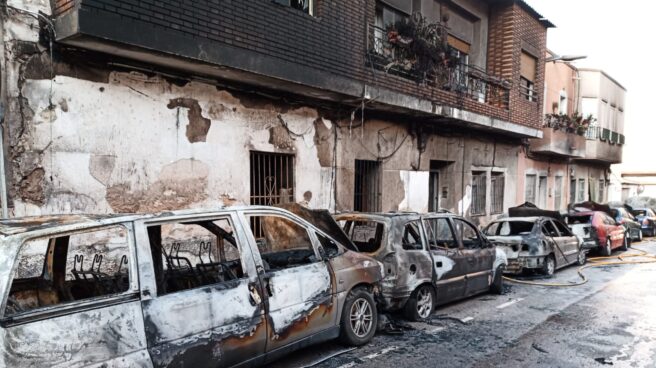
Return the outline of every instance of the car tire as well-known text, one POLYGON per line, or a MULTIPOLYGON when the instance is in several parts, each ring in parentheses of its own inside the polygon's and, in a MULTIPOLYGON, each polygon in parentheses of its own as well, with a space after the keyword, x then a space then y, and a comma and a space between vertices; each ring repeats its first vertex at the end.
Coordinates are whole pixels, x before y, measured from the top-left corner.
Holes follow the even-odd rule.
POLYGON ((585 250, 581 249, 580 249, 578 254, 577 257, 577 265, 582 266, 587 262, 587 255, 585 250))
POLYGON ((623 251, 627 251, 629 247, 629 237, 628 239, 626 232, 625 234, 623 240, 622 246, 619 248, 623 251))
POLYGON ((612 252, 612 248, 610 239, 608 237, 604 248, 602 248, 601 253, 604 256, 610 256, 612 252))
POLYGON ((342 343, 351 346, 360 346, 368 343, 374 336, 377 328, 378 320, 378 314, 372 294, 367 290, 363 288, 356 288, 350 292, 345 301, 343 308, 340 324, 340 339, 342 343))
POLYGON ((435 306, 435 293, 432 287, 428 285, 422 285, 416 289, 408 300, 405 305, 404 312, 407 319, 411 321, 424 321, 433 313, 435 306))
POLYGON ((556 268, 556 264, 555 259, 553 255, 549 255, 545 257, 543 264, 542 270, 542 274, 543 274, 547 276, 553 276, 555 272, 556 268))
POLYGON ((504 281, 503 276, 503 272, 504 268, 503 265, 499 265, 496 270, 494 278, 490 286, 490 292, 492 293, 501 295, 503 292, 503 285, 504 281))

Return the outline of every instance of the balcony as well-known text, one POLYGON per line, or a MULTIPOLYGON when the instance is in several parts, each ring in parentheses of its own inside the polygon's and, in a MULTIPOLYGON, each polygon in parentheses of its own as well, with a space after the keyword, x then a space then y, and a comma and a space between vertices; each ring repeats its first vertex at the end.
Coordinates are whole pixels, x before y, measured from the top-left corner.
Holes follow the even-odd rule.
POLYGON ((622 149, 625 142, 625 138, 622 134, 599 127, 590 127, 586 135, 586 144, 584 157, 579 160, 584 161, 589 161, 607 164, 617 164, 622 162, 622 149))
POLYGON ((427 72, 421 72, 417 66, 418 62, 400 52, 397 44, 391 42, 385 29, 368 24, 367 55, 367 62, 368 66, 402 78, 414 81, 418 84, 453 93, 457 96, 499 108, 508 111, 511 83, 490 75, 476 66, 463 64, 446 65, 427 72))
POLYGON ((550 156, 576 158, 583 158, 586 152, 586 137, 572 132, 567 132, 563 130, 557 130, 551 127, 547 126, 543 129, 543 139, 530 139, 530 150, 534 153, 550 156))

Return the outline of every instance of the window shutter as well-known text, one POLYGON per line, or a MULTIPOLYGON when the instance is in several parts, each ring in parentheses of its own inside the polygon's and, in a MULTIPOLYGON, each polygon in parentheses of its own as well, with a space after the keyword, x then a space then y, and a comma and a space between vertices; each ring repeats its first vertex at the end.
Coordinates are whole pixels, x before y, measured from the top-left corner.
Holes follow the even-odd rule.
POLYGON ((537 59, 531 55, 523 51, 521 55, 521 60, 520 73, 522 77, 534 83, 535 79, 537 70, 537 59))
POLYGON ((459 51, 468 55, 470 54, 470 44, 455 37, 449 34, 447 38, 449 46, 450 46, 459 51))

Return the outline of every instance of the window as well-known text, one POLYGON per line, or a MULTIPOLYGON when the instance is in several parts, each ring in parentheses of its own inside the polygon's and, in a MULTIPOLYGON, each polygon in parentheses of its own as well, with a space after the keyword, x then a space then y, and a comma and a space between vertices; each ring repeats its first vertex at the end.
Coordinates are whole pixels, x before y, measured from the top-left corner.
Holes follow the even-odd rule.
POLYGON ((369 253, 373 253, 379 250, 382 244, 384 228, 384 224, 371 221, 346 221, 343 228, 345 232, 351 240, 361 252, 369 253))
POLYGON ((5 317, 22 313, 45 307, 124 293, 129 290, 131 278, 130 269, 131 258, 127 229, 121 225, 106 228, 31 240, 24 243, 19 250, 17 267, 13 276, 5 313, 5 317))
POLYGON ((551 221, 545 221, 542 226, 542 230, 543 234, 552 237, 558 237, 559 235, 555 227, 551 221))
POLYGON ((535 204, 536 197, 535 192, 536 186, 536 182, 537 178, 535 174, 528 174, 527 176, 526 174, 525 193, 525 201, 530 203, 535 204))
POLYGON ((605 202, 605 180, 603 179, 599 179, 599 187, 598 202, 602 203, 605 202))
POLYGON ((539 177, 538 188, 538 201, 537 206, 540 208, 546 208, 547 196, 547 177, 545 176, 541 176, 539 177))
POLYGON ((573 236, 569 228, 561 222, 559 221, 552 221, 553 223, 556 227, 559 232, 561 237, 569 237, 573 236))
POLYGON ((537 58, 531 55, 524 51, 522 51, 520 63, 520 93, 523 97, 529 101, 537 101, 537 95, 535 91, 535 83, 537 71, 537 58))
POLYGON ((313 15, 314 11, 313 7, 314 7, 314 0, 272 0, 276 3, 294 8, 304 12, 308 14, 313 15))
POLYGON ((514 236, 530 234, 533 230, 534 224, 533 222, 523 221, 501 221, 490 224, 484 231, 484 233, 489 236, 514 236))
POLYGON ((562 205, 563 180, 563 176, 556 176, 555 178, 554 199, 554 210, 558 211, 561 209, 562 205))
POLYGON ((265 271, 272 271, 310 264, 318 261, 318 260, 308 233, 306 229, 300 225, 284 217, 269 215, 261 216, 249 216, 251 219, 251 224, 256 223, 261 223, 262 234, 260 237, 252 227, 253 233, 265 267, 265 271))
POLYGON ((476 249, 481 247, 482 243, 474 226, 460 219, 454 219, 454 222, 456 235, 461 241, 465 249, 476 249))
POLYGON ((408 16, 402 12, 399 11, 381 2, 376 2, 376 14, 375 23, 376 27, 381 28, 385 28, 398 22, 407 20, 408 16))
POLYGON ((458 244, 453 234, 450 224, 446 218, 433 218, 424 220, 430 248, 433 249, 458 249, 458 244))
POLYGON ((471 215, 484 215, 486 210, 486 172, 472 172, 472 194, 471 215))
POLYGON ((420 225, 419 221, 413 221, 405 225, 404 230, 402 237, 402 245, 403 249, 408 250, 419 250, 423 249, 423 245, 421 240, 420 229, 420 225))
POLYGON ((381 208, 380 199, 381 195, 380 188, 380 169, 381 165, 379 161, 355 160, 355 172, 354 195, 354 210, 361 212, 380 212, 381 208))
POLYGON ((255 205, 272 205, 283 203, 293 202, 295 185, 294 178, 294 155, 251 151, 250 156, 250 178, 251 182, 250 197, 250 204, 255 205))
POLYGON ((320 243, 322 248, 324 249, 325 255, 329 258, 333 257, 339 254, 340 253, 340 249, 333 240, 330 239, 326 237, 319 233, 315 233, 316 236, 320 243))
POLYGON ((491 214, 499 214, 503 212, 505 179, 503 173, 492 173, 491 178, 491 214))
POLYGON ((467 93, 468 83, 468 69, 470 49, 470 44, 451 35, 448 35, 447 40, 448 43, 449 57, 455 64, 454 72, 456 88, 463 88, 467 93))
POLYGON ((581 201, 585 201, 586 196, 585 195, 585 179, 579 179, 578 182, 578 200, 581 201))
POLYGON ((158 296, 213 284, 222 283, 244 278, 245 274, 241 262, 240 253, 230 220, 225 218, 210 220, 190 220, 186 222, 173 222, 148 226, 148 234, 155 271, 158 296))

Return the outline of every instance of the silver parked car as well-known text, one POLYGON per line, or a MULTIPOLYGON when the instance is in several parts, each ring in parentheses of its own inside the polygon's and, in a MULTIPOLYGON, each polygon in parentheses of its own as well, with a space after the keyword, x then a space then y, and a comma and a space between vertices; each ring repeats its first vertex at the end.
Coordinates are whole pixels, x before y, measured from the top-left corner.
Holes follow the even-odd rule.
POLYGON ((502 292, 502 271, 506 263, 505 254, 493 246, 478 230, 473 224, 461 217, 450 213, 438 213, 422 215, 414 213, 345 213, 336 215, 335 219, 341 223, 345 232, 362 252, 382 262, 385 268, 385 277, 382 283, 382 294, 385 308, 389 310, 403 309, 410 320, 420 320, 429 317, 436 306, 487 291, 502 292))
POLYGON ((494 242, 505 251, 508 259, 508 265, 505 269, 505 273, 518 274, 525 270, 538 270, 547 275, 553 275, 556 269, 575 263, 582 265, 586 260, 586 250, 581 247, 581 240, 571 232, 567 225, 558 219, 547 217, 510 217, 491 222, 483 231, 490 241, 494 242))
POLYGON ((340 337, 345 343, 356 345, 367 343, 375 333, 377 319, 376 294, 382 277, 380 264, 371 258, 350 250, 354 248, 339 229, 327 212, 313 211, 314 219, 325 219, 317 226, 283 209, 264 207, 245 207, 206 211, 183 211, 154 215, 88 216, 72 215, 0 220, 0 294, 2 298, 0 326, 0 367, 218 367, 260 365, 309 343, 340 337))

